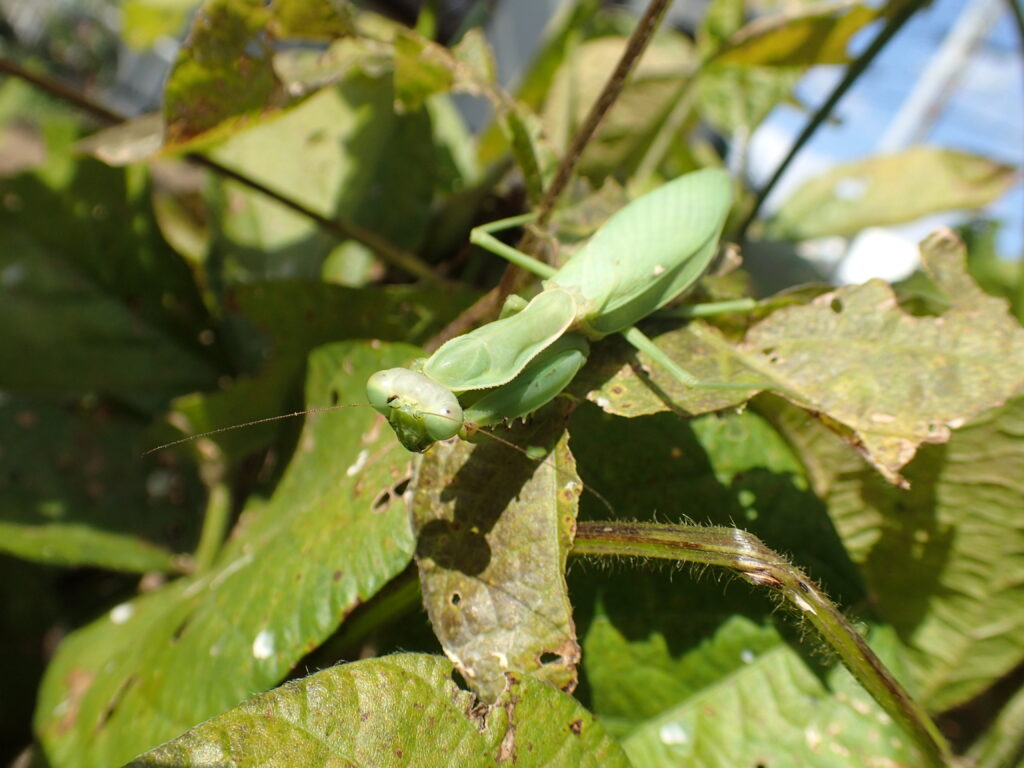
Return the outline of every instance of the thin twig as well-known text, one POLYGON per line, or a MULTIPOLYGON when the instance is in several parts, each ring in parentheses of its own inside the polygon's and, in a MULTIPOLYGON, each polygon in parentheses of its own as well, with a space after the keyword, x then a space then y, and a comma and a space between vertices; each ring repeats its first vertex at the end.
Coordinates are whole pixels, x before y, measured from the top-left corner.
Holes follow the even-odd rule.
POLYGON ((558 199, 564 191, 583 152, 603 119, 620 95, 630 74, 650 42, 670 4, 670 0, 651 0, 648 6, 629 39, 627 45, 614 70, 577 131, 570 146, 563 157, 551 183, 545 191, 537 208, 537 221, 539 225, 545 224, 551 216, 558 199))
POLYGON ((46 92, 66 102, 87 113, 99 121, 112 124, 120 123, 126 121, 123 116, 92 100, 75 90, 51 78, 29 71, 18 64, 6 58, 0 57, 0 71, 9 75, 25 81, 42 91, 46 92))
MULTIPOLYGON (((345 220, 324 216, 281 193, 236 170, 231 169, 204 155, 197 153, 190 153, 184 156, 187 161, 204 167, 270 198, 342 238, 355 240, 375 252, 385 261, 409 274, 434 284, 441 284, 445 281, 435 273, 430 266, 414 254, 396 247, 372 231, 345 220)), ((19 78, 85 112, 99 121, 108 124, 120 124, 126 122, 127 118, 77 91, 51 78, 29 71, 13 61, 0 57, 0 72, 19 78)))
POLYGON ((742 241, 745 237, 748 229, 757 216, 765 200, 774 188, 792 161, 818 129, 827 119, 836 105, 887 44, 910 18, 923 5, 923 0, 908 0, 899 7, 864 52, 849 65, 843 77, 826 100, 812 116, 801 133, 794 142, 789 152, 776 169, 771 178, 757 192, 753 206, 736 233, 736 239, 742 241))
MULTIPOLYGON (((551 183, 544 192, 537 208, 537 224, 542 227, 549 219, 559 198, 564 191, 583 152, 604 117, 620 95, 627 79, 655 33, 672 0, 652 0, 633 32, 619 61, 577 132, 563 157, 551 183)), ((509 264, 497 285, 489 291, 428 342, 427 351, 435 349, 446 341, 467 331, 497 314, 501 305, 508 296, 521 288, 528 277, 517 267, 509 264)), ((528 253, 533 250, 533 240, 527 232, 519 241, 518 248, 528 253)))

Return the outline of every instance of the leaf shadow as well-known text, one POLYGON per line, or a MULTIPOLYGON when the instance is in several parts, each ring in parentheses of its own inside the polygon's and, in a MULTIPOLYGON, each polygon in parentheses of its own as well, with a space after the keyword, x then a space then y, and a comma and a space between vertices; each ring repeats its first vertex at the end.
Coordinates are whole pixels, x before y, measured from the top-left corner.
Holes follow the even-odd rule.
MULTIPOLYGON (((550 413, 540 414, 527 425, 521 424, 501 430, 497 435, 501 441, 482 435, 468 450, 470 454, 439 492, 440 503, 453 508, 451 518, 429 520, 419 529, 417 537, 417 558, 431 558, 439 568, 461 572, 469 576, 478 576, 490 565, 492 552, 487 538, 509 505, 521 497, 523 490, 541 464, 525 454, 525 446, 543 449, 545 457, 551 454, 564 428, 564 419, 550 413)), ((561 404, 550 410, 566 410, 561 404)))

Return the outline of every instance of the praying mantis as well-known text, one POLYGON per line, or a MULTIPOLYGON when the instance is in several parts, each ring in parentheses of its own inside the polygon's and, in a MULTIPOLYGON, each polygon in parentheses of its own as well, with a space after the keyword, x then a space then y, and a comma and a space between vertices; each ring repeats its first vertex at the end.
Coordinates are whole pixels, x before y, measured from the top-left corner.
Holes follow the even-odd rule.
POLYGON ((391 368, 373 374, 366 384, 369 403, 387 419, 404 448, 422 453, 436 442, 531 413, 556 397, 572 380, 588 358, 588 342, 618 332, 688 386, 699 385, 695 378, 677 365, 633 325, 691 287, 707 269, 715 255, 731 201, 730 179, 723 170, 706 169, 686 174, 633 201, 613 215, 585 245, 557 270, 499 241, 492 233, 530 221, 530 214, 497 221, 472 230, 471 241, 544 278, 543 290, 528 302, 517 296, 510 297, 499 319, 443 344, 432 356, 415 362, 411 368, 391 368))

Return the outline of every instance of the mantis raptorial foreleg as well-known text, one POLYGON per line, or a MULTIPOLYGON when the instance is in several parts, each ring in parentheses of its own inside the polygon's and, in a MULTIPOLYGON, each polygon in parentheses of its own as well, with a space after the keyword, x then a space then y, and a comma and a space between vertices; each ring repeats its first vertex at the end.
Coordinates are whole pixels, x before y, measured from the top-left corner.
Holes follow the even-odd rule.
POLYGON ((423 451, 435 441, 458 435, 464 424, 483 425, 522 416, 544 405, 566 386, 586 360, 585 338, 596 339, 618 331, 685 385, 737 389, 735 384, 703 384, 663 353, 633 325, 660 308, 691 286, 707 269, 717 250, 718 241, 731 201, 729 176, 718 170, 703 170, 683 176, 636 200, 615 214, 564 266, 557 270, 499 241, 491 233, 530 221, 530 214, 494 222, 474 230, 471 241, 544 278, 544 290, 518 311, 450 341, 411 369, 391 369, 374 374, 367 383, 368 401, 389 420, 402 443, 410 450, 423 451), (471 402, 475 409, 468 418, 466 409, 471 402))

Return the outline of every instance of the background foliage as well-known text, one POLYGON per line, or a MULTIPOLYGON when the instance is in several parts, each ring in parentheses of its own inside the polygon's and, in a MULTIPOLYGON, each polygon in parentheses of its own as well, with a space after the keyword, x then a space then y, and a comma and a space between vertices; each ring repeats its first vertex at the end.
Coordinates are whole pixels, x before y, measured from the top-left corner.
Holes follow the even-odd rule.
POLYGON ((754 129, 812 65, 860 66, 848 53, 853 35, 897 26, 916 4, 802 6, 786 14, 732 0, 714 0, 693 36, 662 28, 593 138, 576 154, 571 143, 624 48, 635 20, 593 1, 567 4, 514 94, 500 88, 486 41, 471 17, 458 29, 424 11, 416 29, 345 3, 124 0, 123 40, 140 50, 187 28, 157 114, 125 121, 91 99, 89 83, 62 92, 59 48, 5 60, 0 113, 3 144, 29 148, 0 178, 0 583, 4 599, 2 749, 40 767, 120 765, 148 765, 261 764, 288 749, 301 764, 472 764, 680 766, 922 764, 918 749, 798 619, 750 584, 724 582, 717 573, 569 559, 578 518, 738 525, 792 559, 856 620, 878 655, 978 766, 1015 766, 1024 749, 1020 678, 1024 616, 1024 280, 986 247, 984 227, 936 233, 922 244, 922 270, 902 285, 804 286, 768 296, 806 273, 788 271, 803 241, 985 204, 1007 190, 1020 169, 943 147, 922 147, 837 168, 799 188, 769 217, 755 217, 757 192, 735 173, 737 202, 725 236, 743 251, 696 288, 698 299, 760 298, 753 311, 688 322, 662 318, 645 327, 663 349, 705 381, 761 380, 772 395, 684 389, 615 338, 600 343, 570 393, 504 438, 551 451, 540 465, 499 442, 442 446, 414 462, 369 408, 350 407, 223 432, 143 456, 145 450, 180 437, 297 410, 361 402, 367 375, 418 357, 442 332, 488 318, 492 286, 530 287, 467 241, 470 226, 537 206, 561 164, 577 163, 545 242, 568 251, 629 199, 682 172, 726 163, 722 146, 754 129), (473 132, 456 108, 467 99, 487 103, 494 119, 473 132))

